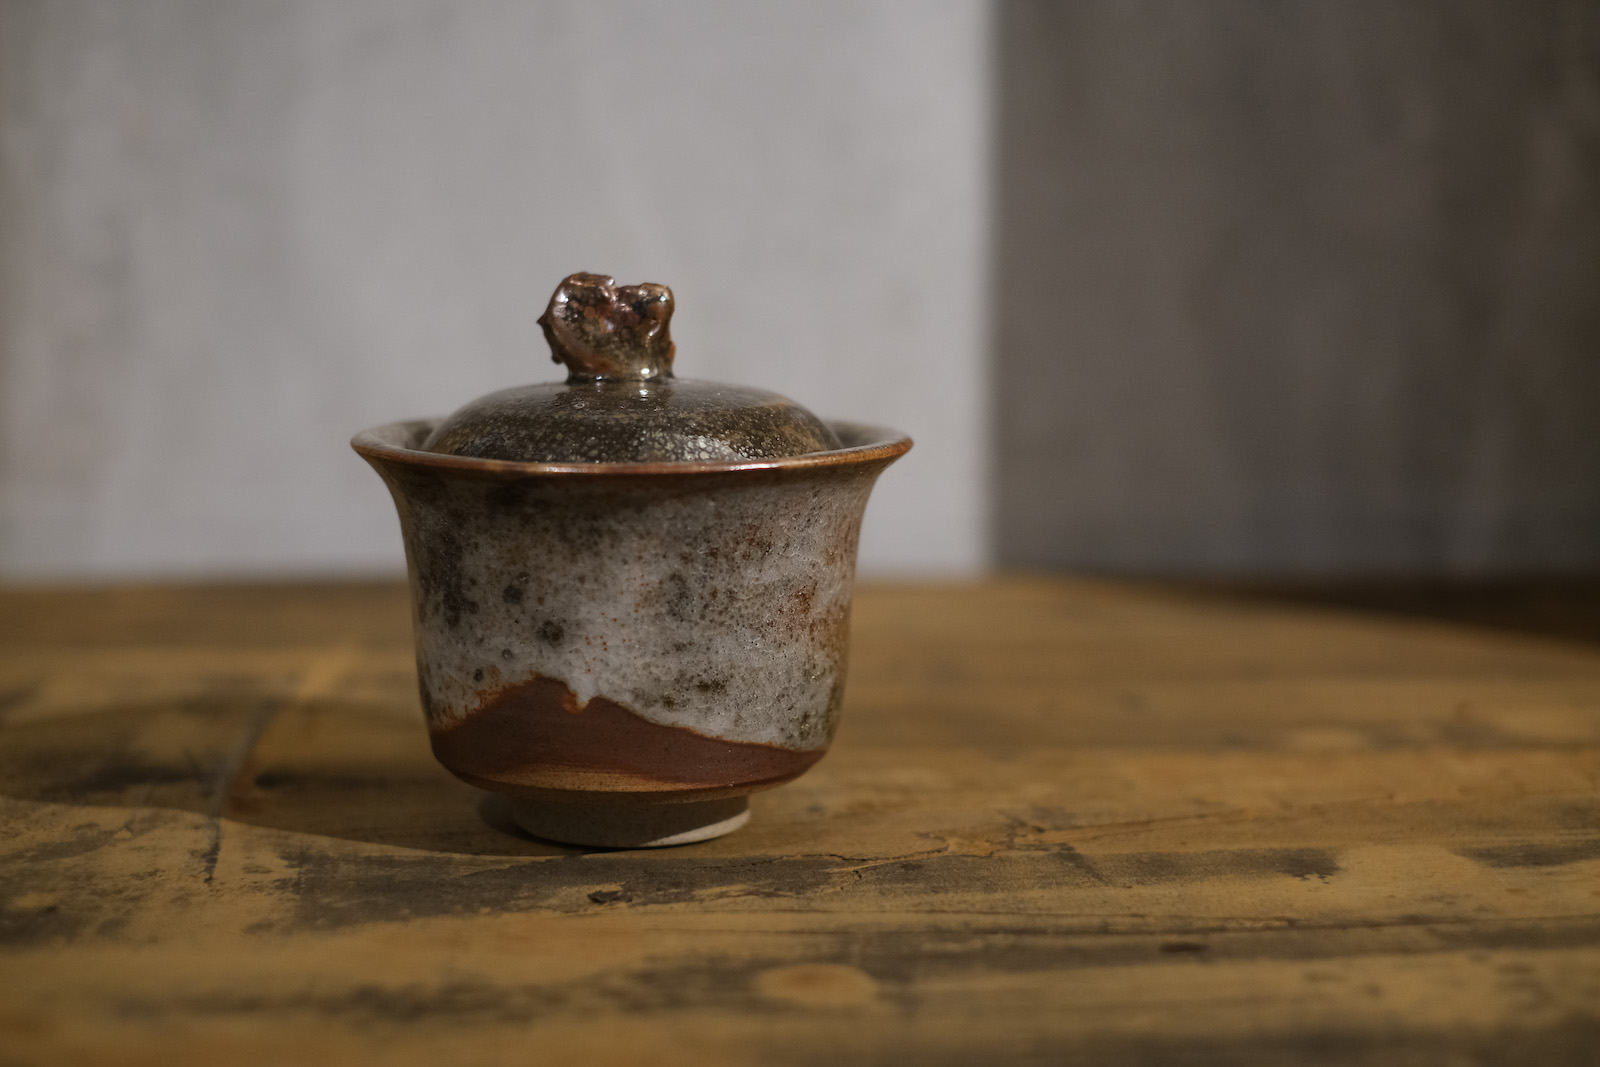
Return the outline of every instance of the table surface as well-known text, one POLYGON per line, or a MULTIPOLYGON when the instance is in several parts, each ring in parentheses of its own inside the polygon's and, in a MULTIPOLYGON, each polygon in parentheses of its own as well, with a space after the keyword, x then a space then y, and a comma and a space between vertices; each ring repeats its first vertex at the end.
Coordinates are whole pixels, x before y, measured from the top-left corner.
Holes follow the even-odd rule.
POLYGON ((1205 590, 1076 580, 1013 579, 961 585, 868 585, 858 592, 845 722, 831 754, 802 780, 754 799, 751 825, 721 840, 660 851, 582 852, 540 843, 511 829, 504 809, 432 762, 417 706, 405 590, 390 584, 0 592, 0 1063, 502 1063, 669 1064, 1354 1062, 1365 1063, 1600 1063, 1600 644, 1205 590))

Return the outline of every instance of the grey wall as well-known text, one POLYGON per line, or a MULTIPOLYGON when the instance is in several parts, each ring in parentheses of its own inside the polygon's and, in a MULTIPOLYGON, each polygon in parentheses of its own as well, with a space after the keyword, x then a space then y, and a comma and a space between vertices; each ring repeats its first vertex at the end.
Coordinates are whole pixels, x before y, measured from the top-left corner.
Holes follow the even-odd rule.
POLYGON ((400 416, 440 413, 487 389, 553 375, 535 320, 554 281, 575 268, 674 285, 681 374, 769 385, 829 414, 899 424, 920 443, 882 482, 864 533, 865 570, 952 573, 1003 564, 1150 571, 1467 571, 1600 567, 1600 5, 1537 0, 1018 2, 771 3, 472 0, 0 0, 0 578, 295 572, 397 569, 399 536, 382 486, 345 446, 353 429, 400 416))
POLYGON ((489 389, 557 376, 535 321, 557 280, 576 269, 667 283, 676 289, 679 374, 776 387, 823 414, 890 423, 918 437, 917 449, 883 477, 863 535, 864 571, 967 572, 986 560, 983 272, 988 239, 989 10, 978 0, 776 3, 481 0, 0 0, 0 576, 15 578, 398 569, 399 529, 381 483, 346 446, 355 429, 396 418, 443 413, 489 389))
POLYGON ((996 402, 997 546, 1005 564, 1164 571, 1469 571, 1600 567, 1600 5, 1512 1, 1017 3, 1001 12, 996 402))

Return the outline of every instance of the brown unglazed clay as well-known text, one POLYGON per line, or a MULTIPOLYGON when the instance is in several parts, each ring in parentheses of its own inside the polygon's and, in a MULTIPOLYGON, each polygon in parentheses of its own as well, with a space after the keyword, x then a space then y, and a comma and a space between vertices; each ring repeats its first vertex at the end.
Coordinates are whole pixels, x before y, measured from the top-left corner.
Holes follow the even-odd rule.
POLYGON ((436 423, 407 421, 358 434, 352 445, 384 476, 399 510, 412 588, 420 692, 437 758, 466 781, 511 796, 521 823, 540 835, 587 845, 665 845, 715 836, 743 823, 745 795, 789 781, 820 759, 835 730, 845 678, 849 610, 860 522, 874 481, 912 442, 894 431, 850 423, 829 423, 843 447, 788 457, 702 462, 536 463, 442 454, 421 449, 436 423))

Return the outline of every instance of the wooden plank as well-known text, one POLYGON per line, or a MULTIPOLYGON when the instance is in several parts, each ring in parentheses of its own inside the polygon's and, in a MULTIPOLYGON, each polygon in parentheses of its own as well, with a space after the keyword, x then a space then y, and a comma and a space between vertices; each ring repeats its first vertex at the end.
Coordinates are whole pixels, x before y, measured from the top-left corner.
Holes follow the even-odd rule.
POLYGON ((833 753, 803 780, 756 798, 751 826, 722 840, 657 852, 580 853, 514 833, 502 809, 433 763, 416 709, 404 594, 393 586, 169 589, 0 593, 0 926, 0 1061, 105 1063, 579 1060, 592 1063, 1349 1062, 1593 1063, 1600 1044, 1600 649, 1466 628, 1094 582, 1023 580, 944 586, 866 587, 859 600, 847 723, 833 753))

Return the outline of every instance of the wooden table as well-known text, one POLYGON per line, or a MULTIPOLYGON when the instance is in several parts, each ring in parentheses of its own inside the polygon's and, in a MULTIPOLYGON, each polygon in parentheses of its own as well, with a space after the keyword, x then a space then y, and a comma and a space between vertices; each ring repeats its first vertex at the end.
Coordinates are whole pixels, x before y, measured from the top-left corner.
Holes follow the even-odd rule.
POLYGON ((0 1063, 311 1063, 856 1064, 1293 1062, 1591 1064, 1600 1062, 1600 645, 1196 591, 1081 581, 1014 580, 968 585, 866 586, 859 593, 846 724, 829 758, 797 783, 756 798, 751 826, 719 841, 669 850, 580 854, 518 835, 503 810, 432 763, 417 708, 405 591, 390 584, 0 593, 0 1063))

